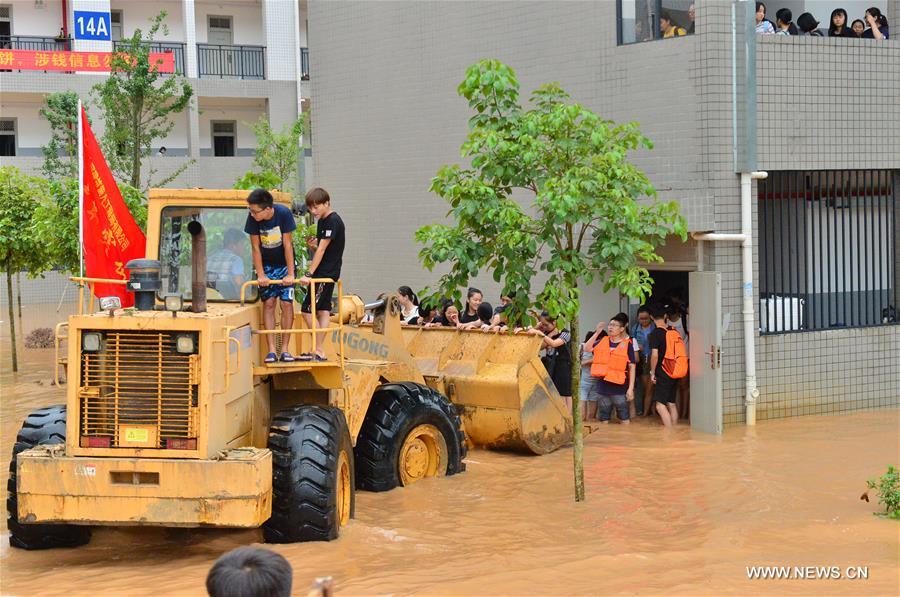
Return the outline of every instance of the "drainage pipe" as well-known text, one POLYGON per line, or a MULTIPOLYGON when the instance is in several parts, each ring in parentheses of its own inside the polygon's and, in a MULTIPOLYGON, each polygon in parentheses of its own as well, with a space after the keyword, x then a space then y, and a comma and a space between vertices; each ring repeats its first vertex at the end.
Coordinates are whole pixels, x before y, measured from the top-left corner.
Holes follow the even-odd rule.
POLYGON ((745 413, 746 425, 753 426, 756 422, 756 406, 760 394, 757 386, 755 352, 753 273, 752 260, 753 253, 752 238, 752 218, 751 180, 767 179, 768 172, 742 172, 740 176, 741 194, 741 233, 694 233, 691 237, 698 241, 729 242, 740 242, 742 246, 742 293, 743 299, 742 308, 745 366, 745 413))

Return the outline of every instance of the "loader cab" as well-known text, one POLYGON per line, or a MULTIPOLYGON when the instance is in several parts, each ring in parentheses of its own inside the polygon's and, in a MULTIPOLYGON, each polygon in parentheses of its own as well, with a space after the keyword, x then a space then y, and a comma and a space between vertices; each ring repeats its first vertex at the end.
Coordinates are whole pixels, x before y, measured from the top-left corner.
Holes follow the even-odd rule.
MULTIPOLYGON (((162 265, 162 285, 157 298, 161 301, 166 294, 180 294, 186 302, 191 300, 192 292, 191 276, 192 244, 188 227, 191 222, 200 222, 206 235, 206 273, 207 299, 211 302, 239 302, 241 287, 244 282, 255 279, 252 262, 250 241, 244 230, 248 212, 246 201, 247 191, 227 191, 154 189, 150 191, 147 237, 147 255, 160 261, 162 265)), ((257 299, 257 287, 247 287, 245 300, 252 302, 257 299)), ((290 207, 289 195, 274 192, 276 201, 290 207)))

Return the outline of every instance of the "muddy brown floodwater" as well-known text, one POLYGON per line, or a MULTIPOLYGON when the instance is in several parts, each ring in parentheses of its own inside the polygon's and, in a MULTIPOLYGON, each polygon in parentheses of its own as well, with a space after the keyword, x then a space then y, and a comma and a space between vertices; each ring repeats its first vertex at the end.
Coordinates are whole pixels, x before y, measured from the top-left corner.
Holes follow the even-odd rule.
MULTIPOLYGON (((585 443, 587 502, 576 504, 572 500, 571 452, 568 448, 540 458, 473 450, 464 475, 427 481, 383 494, 358 492, 355 518, 335 542, 269 546, 293 564, 295 593, 303 592, 316 576, 334 576, 337 595, 378 594, 483 595, 670 594, 900 594, 900 524, 873 516, 879 505, 858 500, 867 480, 900 461, 900 410, 885 410, 762 422, 756 429, 731 428, 720 438, 694 433, 685 425, 666 435, 658 424, 641 421, 629 427, 614 425, 589 435, 585 443), (868 580, 748 580, 746 567, 757 565, 850 567, 867 567, 868 580)), ((232 548, 262 541, 258 531, 113 528, 96 530, 88 547, 31 553, 9 548, 5 526, 0 541, 0 593, 7 595, 204 595, 204 578, 215 558, 232 548)), ((33 408, 64 402, 64 390, 51 385, 52 350, 22 350, 20 374, 11 375, 5 309, 2 326, 2 458, 8 458, 18 424, 33 408)), ((25 329, 52 324, 55 306, 32 307, 25 313, 25 329)))

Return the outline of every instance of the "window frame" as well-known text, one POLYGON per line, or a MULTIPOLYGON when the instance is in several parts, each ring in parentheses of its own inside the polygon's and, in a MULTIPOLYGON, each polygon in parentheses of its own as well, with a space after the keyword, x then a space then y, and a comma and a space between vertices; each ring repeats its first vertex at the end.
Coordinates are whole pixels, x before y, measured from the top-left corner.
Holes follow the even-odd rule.
POLYGON ((8 121, 12 123, 12 132, 10 133, 0 130, 0 135, 5 136, 13 136, 13 141, 12 145, 14 153, 11 155, 5 155, 1 157, 19 157, 20 153, 20 148, 18 144, 18 126, 17 117, 0 117, 0 121, 8 121))

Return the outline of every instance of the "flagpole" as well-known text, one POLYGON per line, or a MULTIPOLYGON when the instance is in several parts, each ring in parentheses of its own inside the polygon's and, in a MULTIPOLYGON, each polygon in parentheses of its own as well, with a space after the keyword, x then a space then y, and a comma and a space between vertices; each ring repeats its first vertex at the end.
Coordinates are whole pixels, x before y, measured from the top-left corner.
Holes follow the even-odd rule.
POLYGON ((78 241, 79 255, 79 276, 84 277, 83 256, 83 240, 84 236, 83 223, 84 191, 84 170, 83 147, 83 125, 82 121, 83 107, 80 97, 78 101, 77 126, 78 154, 78 196, 79 200, 78 205, 79 231, 78 241))

